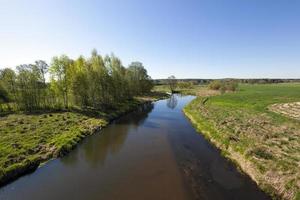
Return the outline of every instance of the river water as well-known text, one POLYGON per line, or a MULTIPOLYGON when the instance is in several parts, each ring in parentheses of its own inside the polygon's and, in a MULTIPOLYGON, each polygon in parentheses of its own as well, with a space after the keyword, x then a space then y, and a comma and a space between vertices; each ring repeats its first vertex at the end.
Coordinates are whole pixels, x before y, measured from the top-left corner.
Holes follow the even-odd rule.
POLYGON ((155 200, 210 199, 214 200, 223 199, 252 200, 269 199, 248 177, 239 173, 233 165, 221 156, 219 151, 210 144, 198 133, 194 129, 189 121, 182 112, 182 108, 194 98, 193 96, 182 96, 176 95, 169 99, 158 101, 150 105, 146 105, 114 122, 106 128, 84 140, 78 147, 65 157, 52 160, 29 175, 24 176, 0 189, 0 200, 12 200, 16 199, 25 200, 81 199, 92 200, 155 200))

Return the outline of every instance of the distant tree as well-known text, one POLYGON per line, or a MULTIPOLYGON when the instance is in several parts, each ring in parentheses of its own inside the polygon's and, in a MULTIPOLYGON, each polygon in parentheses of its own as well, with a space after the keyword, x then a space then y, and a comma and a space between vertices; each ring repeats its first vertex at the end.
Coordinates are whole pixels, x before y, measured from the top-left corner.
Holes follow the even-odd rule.
POLYGON ((171 93, 174 93, 177 86, 177 81, 175 76, 173 75, 169 77, 168 78, 167 82, 171 91, 171 93))

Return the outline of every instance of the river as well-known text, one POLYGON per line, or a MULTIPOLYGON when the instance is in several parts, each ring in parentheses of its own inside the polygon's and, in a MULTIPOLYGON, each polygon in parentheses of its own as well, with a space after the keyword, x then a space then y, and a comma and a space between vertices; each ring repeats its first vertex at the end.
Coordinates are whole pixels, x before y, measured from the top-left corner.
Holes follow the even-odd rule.
POLYGON ((127 115, 117 120, 106 128, 85 139, 78 147, 65 157, 50 161, 32 173, 22 177, 0 189, 0 200, 12 200, 16 199, 25 200, 81 199, 92 200, 159 200, 210 199, 214 200, 223 199, 252 200, 269 199, 256 185, 250 178, 240 173, 233 164, 222 157, 219 151, 206 141, 202 135, 196 132, 189 121, 182 112, 182 108, 195 97, 187 96, 174 95, 169 99, 158 101, 150 105, 146 105, 127 115))

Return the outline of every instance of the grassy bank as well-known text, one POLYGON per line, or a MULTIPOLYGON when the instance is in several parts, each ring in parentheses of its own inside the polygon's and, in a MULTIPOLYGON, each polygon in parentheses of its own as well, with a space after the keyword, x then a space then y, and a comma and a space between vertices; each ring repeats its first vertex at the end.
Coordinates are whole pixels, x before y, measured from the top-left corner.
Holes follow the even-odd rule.
POLYGON ((239 165, 241 169, 254 179, 262 189, 275 197, 286 199, 300 199, 300 124, 299 120, 271 111, 270 106, 279 103, 296 102, 300 102, 300 84, 268 84, 264 85, 241 85, 238 92, 208 97, 198 97, 187 106, 184 110, 185 114, 189 117, 196 128, 200 132, 220 149, 229 158, 239 165))
POLYGON ((50 159, 64 155, 74 148, 83 138, 106 126, 112 120, 135 109, 140 105, 149 102, 165 97, 165 95, 158 93, 152 93, 149 95, 136 98, 133 100, 119 105, 117 109, 104 112, 92 110, 79 110, 73 109, 68 111, 35 113, 35 114, 18 113, 6 115, 1 117, 0 122, 0 186, 24 174, 34 170, 42 163, 50 159))

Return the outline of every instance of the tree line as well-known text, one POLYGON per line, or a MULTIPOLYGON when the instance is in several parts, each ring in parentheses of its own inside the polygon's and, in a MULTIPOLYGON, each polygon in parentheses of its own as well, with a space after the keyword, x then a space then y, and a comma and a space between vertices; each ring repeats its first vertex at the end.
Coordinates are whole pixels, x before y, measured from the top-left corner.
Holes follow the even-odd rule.
MULTIPOLYGON (((300 79, 282 79, 264 78, 241 79, 235 78, 226 78, 222 79, 175 79, 179 82, 190 82, 194 84, 194 85, 199 84, 208 84, 215 80, 224 81, 229 81, 233 80, 239 82, 239 83, 258 84, 266 84, 285 83, 296 82, 300 82, 300 79)), ((169 84, 169 79, 155 79, 153 81, 155 85, 164 85, 169 84)))
POLYGON ((0 71, 0 110, 6 110, 11 111, 15 110, 30 111, 45 109, 67 109, 71 107, 88 108, 100 109, 102 110, 116 108, 119 104, 127 101, 131 99, 135 96, 150 92, 153 86, 151 78, 141 62, 132 62, 127 68, 123 66, 120 59, 113 55, 103 57, 93 50, 91 55, 88 59, 82 56, 74 60, 65 55, 53 57, 50 67, 45 61, 39 60, 32 64, 16 66, 16 70, 6 68, 0 71))

